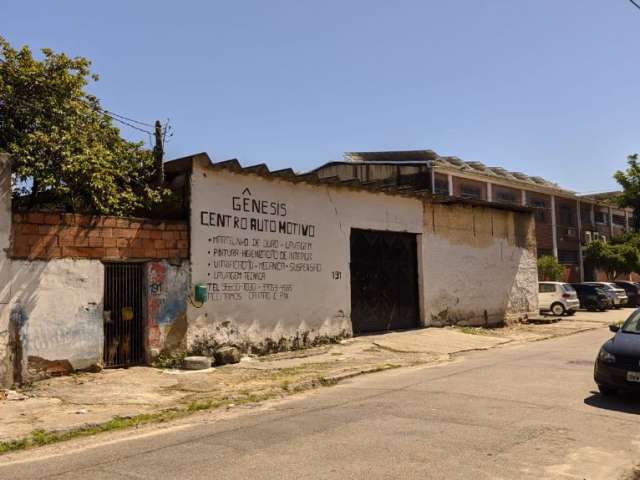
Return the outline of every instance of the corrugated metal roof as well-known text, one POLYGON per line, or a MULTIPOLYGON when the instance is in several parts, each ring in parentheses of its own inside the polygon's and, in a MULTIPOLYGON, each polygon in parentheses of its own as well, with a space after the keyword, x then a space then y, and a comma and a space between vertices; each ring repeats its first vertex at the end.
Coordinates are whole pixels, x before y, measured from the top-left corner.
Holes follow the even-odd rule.
POLYGON ((511 172, 501 167, 489 167, 481 162, 475 161, 466 161, 454 156, 441 156, 432 150, 414 150, 410 151, 387 151, 365 152, 346 152, 344 155, 345 161, 354 163, 369 162, 383 163, 404 161, 415 162, 428 162, 436 167, 445 167, 454 168, 464 172, 474 173, 490 177, 495 177, 507 180, 524 182, 536 185, 573 193, 569 190, 562 188, 557 184, 537 176, 529 176, 521 172, 511 172))
POLYGON ((454 204, 462 204, 486 207, 503 210, 525 212, 533 212, 532 208, 524 206, 498 203, 438 195, 432 195, 431 190, 417 189, 410 185, 398 185, 387 180, 379 181, 370 181, 364 182, 357 179, 341 180, 337 177, 320 178, 315 172, 303 173, 296 173, 290 168, 272 171, 266 164, 260 164, 243 167, 237 159, 231 159, 214 163, 206 152, 196 154, 165 162, 165 172, 177 173, 191 171, 193 162, 197 161, 211 169, 228 171, 243 174, 251 174, 270 179, 278 179, 294 183, 305 183, 315 185, 328 185, 335 187, 416 198, 429 201, 433 203, 454 204))

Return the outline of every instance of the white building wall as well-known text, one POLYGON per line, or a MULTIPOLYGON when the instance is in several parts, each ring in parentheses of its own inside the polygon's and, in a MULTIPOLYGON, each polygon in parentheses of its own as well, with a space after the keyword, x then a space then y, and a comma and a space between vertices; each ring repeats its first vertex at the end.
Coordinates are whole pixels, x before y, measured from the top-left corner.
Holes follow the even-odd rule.
POLYGON ((414 199, 367 193, 267 179, 252 175, 237 174, 226 171, 212 171, 196 164, 192 175, 191 244, 192 283, 209 284, 209 301, 201 308, 189 307, 189 342, 199 336, 210 335, 222 342, 228 339, 256 343, 268 337, 276 341, 300 335, 338 335, 351 332, 349 262, 350 228, 376 229, 418 233, 422 231, 422 203, 414 199), (307 228, 306 235, 292 229, 290 234, 259 232, 251 229, 252 222, 264 221, 278 229, 280 222, 287 222, 291 229, 307 228), (218 214, 228 216, 230 224, 223 227, 215 226, 218 214), (263 214, 250 211, 253 199, 268 213, 263 214), (263 253, 274 258, 241 257, 244 249, 251 255, 263 253), (245 230, 240 222, 248 222, 245 230), (241 260, 246 263, 228 263, 241 260), (299 256, 293 261, 290 255, 299 256))
MULTIPOLYGON (((537 307, 537 273, 535 269, 534 243, 527 246, 517 245, 515 240, 514 213, 478 207, 437 206, 438 214, 419 199, 298 183, 209 168, 196 162, 191 181, 191 245, 192 283, 208 285, 209 300, 199 309, 192 301, 188 311, 190 345, 199 338, 209 337, 219 341, 258 343, 266 338, 276 341, 302 335, 337 335, 351 332, 350 307, 350 229, 357 228, 416 233, 418 238, 422 325, 461 324, 495 324, 533 312, 537 307), (456 236, 454 229, 443 228, 443 219, 438 220, 434 231, 432 219, 452 211, 458 212, 457 221, 469 226, 473 224, 473 213, 484 212, 485 231, 481 241, 467 238, 467 234, 456 236), (271 225, 277 232, 280 220, 309 227, 308 235, 259 232, 251 229, 252 221, 254 226, 271 225), (264 254, 287 257, 283 270, 261 269, 259 263, 275 261, 242 256, 245 249, 249 255, 264 254), (307 258, 292 262, 304 266, 303 271, 290 271, 291 253, 307 258), (264 212, 251 211, 253 199, 264 212), (486 211, 497 212, 493 221, 486 211)), ((529 214, 518 214, 529 220, 524 227, 532 242, 532 221, 529 214)))
POLYGON ((103 265, 100 261, 63 259, 47 261, 37 261, 11 260, 8 256, 11 226, 11 194, 10 171, 8 157, 0 154, 0 386, 10 387, 14 381, 14 371, 19 367, 24 380, 32 373, 27 371, 29 359, 39 361, 41 365, 50 362, 63 361, 75 369, 86 368, 101 362, 103 345, 102 299, 103 293, 103 265))
POLYGON ((423 291, 427 325, 438 326, 456 324, 493 326, 521 319, 526 315, 537 314, 537 266, 535 252, 535 241, 531 218, 526 214, 490 209, 484 207, 427 205, 425 209, 425 233, 423 237, 422 250, 424 280, 423 291))
POLYGON ((6 154, 0 153, 0 386, 9 385, 13 382, 12 364, 13 360, 9 346, 10 341, 9 320, 10 277, 10 262, 7 253, 10 243, 11 213, 11 184, 9 158, 6 154))

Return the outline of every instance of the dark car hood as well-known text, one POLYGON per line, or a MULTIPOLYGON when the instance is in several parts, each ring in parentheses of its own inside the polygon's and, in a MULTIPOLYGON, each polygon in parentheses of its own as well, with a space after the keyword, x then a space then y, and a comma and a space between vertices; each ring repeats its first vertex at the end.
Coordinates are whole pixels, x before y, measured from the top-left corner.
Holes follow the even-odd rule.
POLYGON ((605 343, 604 346, 607 351, 613 354, 628 356, 640 357, 640 334, 632 334, 619 331, 616 335, 605 343))

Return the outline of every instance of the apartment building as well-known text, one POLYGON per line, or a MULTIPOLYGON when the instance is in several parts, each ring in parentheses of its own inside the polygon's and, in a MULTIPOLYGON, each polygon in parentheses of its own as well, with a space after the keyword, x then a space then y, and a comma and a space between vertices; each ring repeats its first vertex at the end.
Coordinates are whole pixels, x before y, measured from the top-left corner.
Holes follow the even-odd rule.
POLYGON ((580 195, 546 179, 519 172, 512 172, 500 167, 489 167, 480 162, 464 161, 457 157, 441 156, 430 150, 413 151, 361 152, 346 152, 343 161, 329 162, 312 172, 323 178, 336 177, 341 181, 358 180, 362 182, 384 183, 390 189, 409 189, 428 192, 444 196, 459 197, 476 201, 533 207, 535 214, 535 224, 538 256, 553 255, 565 266, 565 279, 569 281, 581 281, 594 279, 597 273, 584 261, 581 247, 596 239, 608 240, 629 230, 633 224, 631 210, 618 208, 612 200, 616 192, 596 195, 580 195))

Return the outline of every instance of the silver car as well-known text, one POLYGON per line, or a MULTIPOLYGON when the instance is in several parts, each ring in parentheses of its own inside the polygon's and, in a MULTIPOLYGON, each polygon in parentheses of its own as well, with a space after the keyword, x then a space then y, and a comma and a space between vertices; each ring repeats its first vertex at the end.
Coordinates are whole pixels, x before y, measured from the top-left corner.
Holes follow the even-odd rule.
POLYGON ((620 308, 628 303, 628 298, 625 290, 610 282, 583 282, 588 285, 592 285, 596 286, 600 288, 608 295, 612 302, 614 308, 620 308))

